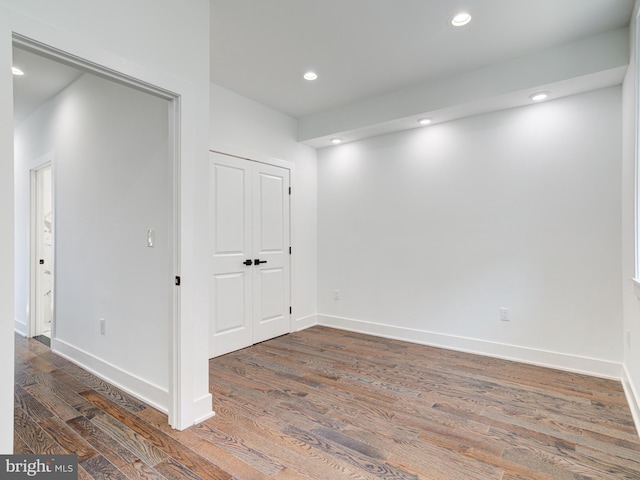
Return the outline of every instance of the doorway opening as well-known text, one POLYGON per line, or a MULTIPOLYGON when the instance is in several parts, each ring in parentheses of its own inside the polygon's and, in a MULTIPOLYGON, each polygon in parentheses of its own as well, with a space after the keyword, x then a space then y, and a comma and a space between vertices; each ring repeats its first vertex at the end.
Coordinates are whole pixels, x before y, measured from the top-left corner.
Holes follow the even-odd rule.
POLYGON ((16 330, 24 335, 48 338, 53 350, 169 415, 169 424, 180 425, 179 372, 180 346, 173 332, 179 331, 179 291, 172 280, 180 273, 180 228, 179 205, 180 158, 179 154, 180 96, 18 35, 13 36, 13 57, 31 63, 34 69, 24 68, 25 76, 14 80, 14 132, 37 132, 36 142, 23 141, 15 134, 16 190, 16 330), (41 163, 42 151, 55 152, 55 159, 46 166, 41 163), (107 119, 117 134, 105 137, 107 119), (48 194, 51 198, 48 204, 43 200, 48 194))
POLYGON ((30 236, 32 240, 31 251, 32 283, 30 295, 32 312, 31 331, 31 336, 49 347, 53 328, 54 280, 53 244, 54 240, 52 162, 46 162, 45 164, 31 171, 31 221, 30 236))

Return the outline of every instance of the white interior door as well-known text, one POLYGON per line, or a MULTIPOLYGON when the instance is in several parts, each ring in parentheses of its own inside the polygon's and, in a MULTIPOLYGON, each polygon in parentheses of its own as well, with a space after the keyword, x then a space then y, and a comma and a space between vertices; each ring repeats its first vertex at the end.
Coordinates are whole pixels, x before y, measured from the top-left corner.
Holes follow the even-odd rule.
POLYGON ((254 256, 253 279, 253 344, 290 332, 290 261, 289 170, 255 162, 253 172, 253 246, 254 256))
POLYGON ((210 187, 212 198, 211 213, 213 252, 211 291, 210 356, 215 356, 245 347, 252 344, 252 266, 247 264, 249 260, 253 264, 252 237, 252 162, 218 154, 211 154, 213 160, 211 167, 210 187))
POLYGON ((35 229, 34 236, 36 244, 35 249, 36 258, 34 259, 36 268, 35 291, 35 327, 32 331, 34 336, 42 335, 51 337, 53 310, 53 215, 52 202, 52 170, 50 164, 35 170, 35 229))
POLYGON ((216 153, 211 153, 211 166, 212 258, 210 344, 210 357, 217 356, 290 332, 290 263, 289 170, 216 153))

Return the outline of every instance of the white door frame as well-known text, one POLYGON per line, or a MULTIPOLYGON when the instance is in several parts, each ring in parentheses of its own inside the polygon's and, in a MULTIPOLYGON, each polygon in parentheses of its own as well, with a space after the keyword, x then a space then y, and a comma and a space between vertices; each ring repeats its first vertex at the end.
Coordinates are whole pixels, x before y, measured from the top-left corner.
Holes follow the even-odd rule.
POLYGON ((289 181, 292 192, 289 196, 290 207, 289 210, 289 225, 290 243, 292 251, 290 258, 289 270, 290 282, 290 299, 292 312, 289 318, 290 323, 289 332, 293 332, 294 330, 296 312, 295 263, 296 255, 294 214, 295 208, 295 164, 291 162, 266 155, 262 153, 234 145, 223 143, 213 143, 210 148, 210 152, 229 156, 283 168, 289 170, 289 181))
MULTIPOLYGON (((181 190, 180 186, 181 176, 181 147, 180 134, 182 97, 171 92, 107 67, 66 53, 53 47, 14 32, 12 36, 13 45, 53 59, 99 76, 162 98, 168 101, 169 105, 168 140, 169 138, 168 154, 170 165, 169 172, 171 183, 170 232, 171 271, 173 276, 179 278, 181 269, 180 250, 181 215, 180 206, 181 190)), ((183 418, 184 402, 190 400, 181 398, 182 373, 181 336, 181 321, 180 288, 173 288, 170 303, 170 323, 167 327, 169 332, 169 359, 168 363, 169 379, 168 391, 169 395, 168 414, 169 424, 175 428, 184 428, 189 421, 183 418)))
POLYGON ((51 324, 52 324, 51 339, 55 336, 55 222, 55 187, 53 167, 53 154, 49 153, 35 161, 36 165, 30 171, 30 208, 29 231, 29 241, 30 245, 29 254, 29 299, 28 332, 29 337, 33 337, 40 332, 39 317, 40 313, 38 294, 40 290, 38 287, 39 276, 37 259, 39 251, 39 242, 40 238, 37 232, 40 227, 38 224, 40 209, 40 204, 38 184, 38 172, 47 167, 51 167, 52 211, 54 211, 52 221, 53 225, 52 229, 53 233, 52 240, 52 261, 53 265, 52 288, 51 294, 53 298, 53 304, 51 324))

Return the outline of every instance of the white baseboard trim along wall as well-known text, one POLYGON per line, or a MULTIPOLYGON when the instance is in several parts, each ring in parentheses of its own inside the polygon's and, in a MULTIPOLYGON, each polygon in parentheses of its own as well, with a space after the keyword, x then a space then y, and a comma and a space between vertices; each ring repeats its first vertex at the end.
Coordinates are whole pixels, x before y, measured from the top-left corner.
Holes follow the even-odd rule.
POLYGON ((292 332, 300 331, 318 324, 318 316, 314 314, 315 315, 311 315, 301 318, 297 318, 293 320, 292 328, 292 332))
POLYGON ((620 380, 622 376, 622 364, 609 361, 554 352, 451 335, 369 322, 339 317, 324 315, 317 315, 319 325, 361 333, 464 352, 509 360, 606 378, 620 380))
POLYGON ((211 409, 212 401, 212 394, 207 394, 197 399, 194 403, 194 424, 200 423, 216 415, 211 409))
POLYGON ((633 418, 637 431, 640 435, 640 396, 638 395, 638 391, 633 384, 627 370, 626 366, 623 366, 622 379, 622 383, 625 393, 633 418))
POLYGON ((15 320, 14 318, 14 331, 19 334, 23 336, 27 336, 28 334, 28 325, 24 322, 16 318, 15 320))
MULTIPOLYGON (((109 383, 114 385, 145 403, 152 406, 166 414, 168 410, 169 397, 168 390, 162 388, 117 367, 89 353, 58 339, 51 339, 51 346, 52 352, 68 360, 96 376, 109 383), (104 375, 96 372, 109 372, 104 375)), ((206 396, 210 401, 210 396, 206 396)), ((208 406, 210 411, 210 402, 208 406)))

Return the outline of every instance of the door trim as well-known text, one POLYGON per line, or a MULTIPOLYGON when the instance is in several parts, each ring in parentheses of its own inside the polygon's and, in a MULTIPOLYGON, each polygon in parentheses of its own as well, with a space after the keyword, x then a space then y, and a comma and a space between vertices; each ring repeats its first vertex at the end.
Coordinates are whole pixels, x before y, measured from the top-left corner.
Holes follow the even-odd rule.
POLYGON ((38 256, 38 234, 36 234, 38 218, 38 188, 37 179, 38 171, 50 166, 51 167, 52 223, 52 261, 53 265, 52 290, 53 303, 51 325, 51 338, 55 338, 55 276, 56 272, 55 265, 55 234, 56 230, 55 223, 56 219, 55 210, 55 176, 53 163, 54 155, 50 152, 35 160, 34 165, 30 170, 30 195, 29 242, 29 289, 28 296, 29 312, 27 317, 28 325, 27 331, 29 337, 35 336, 38 332, 38 300, 37 295, 38 269, 38 265, 35 260, 38 256))
MULTIPOLYGON (((172 243, 170 247, 171 257, 172 276, 180 276, 181 264, 180 252, 181 240, 181 155, 182 148, 180 127, 182 123, 181 109, 182 103, 182 96, 107 67, 70 54, 28 37, 13 32, 12 37, 13 45, 105 78, 159 97, 168 101, 169 105, 168 139, 169 143, 168 153, 170 165, 171 205, 168 212, 171 217, 169 223, 170 229, 169 236, 172 243)), ((167 327, 169 336, 168 387, 168 419, 171 426, 177 429, 183 429, 192 424, 195 420, 192 416, 191 398, 182 398, 183 382, 188 380, 189 373, 184 371, 182 346, 185 342, 181 335, 181 299, 180 288, 175 287, 169 300, 170 323, 167 327)))
POLYGON ((215 142, 210 144, 209 152, 274 166, 289 170, 289 182, 291 190, 289 197, 289 239, 292 252, 289 259, 290 261, 289 265, 291 314, 289 316, 289 333, 294 331, 296 312, 296 286, 295 278, 296 256, 295 233, 295 217, 294 213, 295 209, 295 164, 292 162, 273 157, 235 145, 227 144, 220 142, 215 142))

